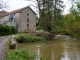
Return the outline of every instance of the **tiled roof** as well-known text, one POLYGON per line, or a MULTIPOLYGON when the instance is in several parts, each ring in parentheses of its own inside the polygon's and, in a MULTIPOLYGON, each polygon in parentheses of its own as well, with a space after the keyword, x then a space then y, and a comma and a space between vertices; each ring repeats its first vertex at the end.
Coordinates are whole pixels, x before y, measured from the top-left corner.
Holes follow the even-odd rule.
POLYGON ((26 8, 20 8, 22 9, 15 10, 10 12, 10 14, 18 13, 25 9, 26 8))
POLYGON ((21 8, 17 10, 15 10, 9 13, 12 14, 19 13, 23 11, 25 9, 29 7, 32 11, 36 14, 29 6, 22 8, 21 8))
POLYGON ((2 10, 4 11, 0 11, 0 17, 6 16, 9 15, 9 12, 2 10))
POLYGON ((9 14, 15 14, 15 13, 19 13, 21 12, 28 7, 36 14, 29 6, 20 9, 22 9, 14 10, 15 11, 7 12, 7 11, 0 11, 0 13, 1 14, 0 17, 3 17, 9 15, 9 14), (2 13, 2 14, 1 13, 2 13))

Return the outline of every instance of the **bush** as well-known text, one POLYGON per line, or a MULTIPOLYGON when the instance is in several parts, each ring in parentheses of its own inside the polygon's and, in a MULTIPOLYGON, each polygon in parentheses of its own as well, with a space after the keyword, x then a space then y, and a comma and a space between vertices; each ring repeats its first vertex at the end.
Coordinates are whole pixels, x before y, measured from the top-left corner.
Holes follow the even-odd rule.
POLYGON ((36 32, 36 35, 39 36, 43 37, 47 40, 51 40, 51 33, 44 31, 40 31, 42 32, 36 32))
POLYGON ((16 28, 11 26, 8 26, 0 24, 0 36, 12 34, 16 33, 16 28))
POLYGON ((8 50, 6 53, 6 60, 35 60, 35 55, 34 54, 30 54, 28 50, 24 49, 19 49, 21 50, 8 50))
POLYGON ((73 28, 70 33, 70 36, 75 37, 78 39, 80 39, 80 28, 79 27, 77 28, 73 28))
POLYGON ((64 30, 66 29, 56 28, 54 32, 55 32, 55 34, 67 35, 69 35, 68 31, 64 30))
POLYGON ((45 39, 46 38, 35 36, 30 36, 28 35, 22 34, 15 37, 15 38, 18 43, 26 43, 35 42, 44 41, 45 39))
POLYGON ((37 29, 35 30, 43 30, 43 28, 39 26, 35 28, 37 29))

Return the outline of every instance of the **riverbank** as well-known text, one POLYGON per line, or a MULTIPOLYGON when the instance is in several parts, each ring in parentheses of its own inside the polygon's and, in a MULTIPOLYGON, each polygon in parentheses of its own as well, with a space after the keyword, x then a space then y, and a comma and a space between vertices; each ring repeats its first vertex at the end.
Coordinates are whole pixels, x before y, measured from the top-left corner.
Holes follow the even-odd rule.
MULTIPOLYGON (((19 48, 20 46, 20 44, 17 45, 15 49, 9 49, 10 45, 10 40, 9 40, 7 45, 6 54, 6 60, 34 60, 38 58, 39 57, 34 51, 32 54, 32 52, 25 48, 19 48)), ((42 58, 41 58, 41 60, 46 60, 42 58)), ((21 43, 21 45, 22 45, 22 44, 21 43)))
POLYGON ((35 55, 31 53, 26 49, 16 49, 12 50, 7 50, 6 53, 6 60, 35 60, 35 55))
POLYGON ((32 43, 34 42, 28 43, 24 43, 18 44, 17 49, 8 50, 7 53, 7 57, 8 55, 7 59, 9 60, 11 57, 11 59, 14 58, 14 60, 17 59, 15 60, 20 59, 18 60, 22 59, 26 60, 26 56, 28 59, 28 57, 32 56, 36 59, 33 60, 40 60, 38 59, 43 60, 47 60, 45 59, 49 60, 53 60, 52 59, 58 60, 62 59, 67 60, 65 59, 71 60, 75 59, 76 60, 80 58, 77 56, 80 56, 80 48, 79 50, 80 44, 80 40, 76 41, 78 40, 72 38, 69 36, 61 35, 57 35, 54 40, 49 42, 50 41, 44 42, 38 42, 32 43), (29 54, 28 55, 24 55, 27 53, 29 52, 29 54), (57 55, 58 58, 56 58, 57 55), (71 57, 68 57, 69 55, 71 57), (66 56, 67 54, 68 56, 66 56), (37 56, 39 57, 36 57, 37 56))
POLYGON ((15 40, 19 43, 25 43, 38 42, 42 42, 49 41, 51 38, 51 34, 48 32, 43 32, 45 31, 41 32, 31 33, 23 33, 15 35, 15 40))
POLYGON ((37 60, 41 59, 39 58, 42 57, 48 60, 79 60, 80 58, 80 47, 79 49, 80 45, 80 40, 76 40, 69 36, 62 35, 58 35, 55 37, 57 38, 52 41, 48 42, 39 42, 33 43, 29 43, 25 44, 27 43, 20 44, 18 48, 21 49, 19 48, 24 48, 28 50, 32 53, 35 52, 39 57, 37 60))
MULTIPOLYGON (((43 32, 41 33, 22 33, 16 34, 14 40, 16 40, 18 42, 18 46, 20 43, 27 43, 25 44, 30 43, 37 42, 35 43, 39 42, 43 42, 47 41, 46 36, 48 39, 48 34, 49 36, 48 32, 44 33, 43 32)), ((20 59, 24 60, 28 59, 26 60, 31 60, 31 59, 31 55, 33 58, 32 59, 33 60, 34 60, 38 58, 39 57, 36 57, 38 55, 34 55, 34 53, 37 54, 35 52, 32 54, 28 53, 30 54, 26 55, 28 52, 28 50, 24 48, 25 49, 20 48, 18 49, 19 46, 16 47, 16 49, 9 49, 10 45, 8 45, 8 48, 6 52, 6 60, 14 59, 12 60, 16 59, 15 60, 19 59, 20 60, 20 59), (34 57, 35 57, 35 59, 33 59, 34 57)), ((10 41, 9 44, 11 43, 10 41)), ((46 59, 41 59, 44 60, 46 59)))

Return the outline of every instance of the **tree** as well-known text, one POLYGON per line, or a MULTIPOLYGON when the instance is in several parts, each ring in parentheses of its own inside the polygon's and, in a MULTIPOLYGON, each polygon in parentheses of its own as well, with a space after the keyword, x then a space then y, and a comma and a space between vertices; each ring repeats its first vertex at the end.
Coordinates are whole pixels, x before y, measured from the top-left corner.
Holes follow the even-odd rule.
POLYGON ((67 14, 65 17, 65 28, 69 33, 71 36, 74 36, 79 38, 80 34, 80 5, 79 0, 77 1, 75 0, 71 2, 75 4, 72 4, 72 6, 70 10, 70 14, 67 14), (74 6, 75 6, 75 7, 74 8, 74 6))
POLYGON ((46 1, 45 0, 41 1, 43 2, 41 6, 43 7, 40 11, 41 15, 40 13, 40 18, 39 22, 41 27, 45 30, 51 32, 51 23, 53 19, 52 14, 53 16, 53 9, 52 11, 53 7, 53 1, 52 3, 53 0, 48 1, 50 0, 46 1))
MULTIPOLYGON (((52 9, 53 4, 52 6, 53 2, 53 0, 35 0, 37 1, 33 0, 29 0, 30 1, 35 2, 35 4, 36 4, 39 11, 39 17, 40 15, 39 20, 39 25, 45 30, 50 32, 51 30, 51 26, 52 14, 53 12, 52 11, 53 7, 52 9)), ((32 6, 34 6, 33 4, 32 6)), ((28 1, 28 0, 27 0, 27 1, 28 1)))
POLYGON ((63 22, 64 16, 62 14, 63 8, 64 10, 63 1, 61 0, 54 0, 54 19, 55 29, 62 30, 60 29, 64 29, 61 27, 63 26, 63 22))
POLYGON ((8 0, 5 1, 5 2, 2 0, 0 0, 0 9, 2 9, 8 7, 7 2, 8 4, 8 0))
MULTIPOLYGON (((58 19, 60 18, 58 17, 62 15, 61 14, 63 6, 62 3, 63 5, 63 1, 61 0, 35 0, 37 1, 33 0, 26 0, 29 1, 35 2, 35 4, 36 4, 39 11, 39 17, 40 15, 39 20, 39 25, 46 31, 50 32, 52 35, 53 37, 55 24, 54 22, 58 19)), ((34 6, 33 4, 32 6, 34 6)))

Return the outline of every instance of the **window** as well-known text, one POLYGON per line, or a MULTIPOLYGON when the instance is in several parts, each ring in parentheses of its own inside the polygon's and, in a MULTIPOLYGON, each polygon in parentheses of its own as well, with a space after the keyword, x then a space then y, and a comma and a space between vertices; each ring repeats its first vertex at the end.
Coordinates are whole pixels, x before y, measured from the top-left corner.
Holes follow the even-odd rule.
POLYGON ((27 18, 27 22, 29 22, 29 18, 27 18))
POLYGON ((29 24, 27 24, 27 28, 29 28, 29 24))
POLYGON ((26 15, 29 16, 29 14, 26 15))
POLYGON ((9 17, 9 21, 12 21, 14 17, 14 14, 10 14, 9 17))

